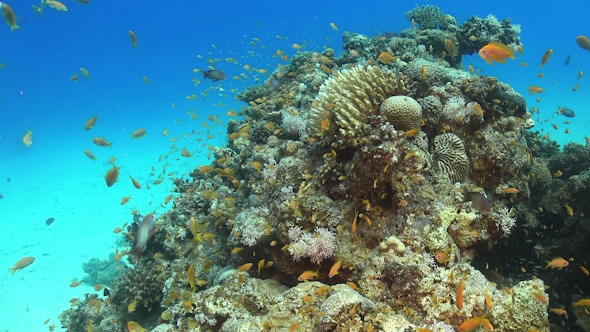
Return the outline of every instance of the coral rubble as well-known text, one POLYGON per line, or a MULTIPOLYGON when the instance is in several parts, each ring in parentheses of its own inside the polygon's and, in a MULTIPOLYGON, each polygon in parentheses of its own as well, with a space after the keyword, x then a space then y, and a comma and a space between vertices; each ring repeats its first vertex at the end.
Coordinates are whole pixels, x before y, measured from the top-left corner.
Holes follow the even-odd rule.
MULTIPOLYGON (((101 303, 100 314, 91 314, 92 296, 62 314, 62 324, 74 331, 91 324, 95 331, 106 331, 107 321, 138 321, 145 327, 178 331, 269 331, 284 330, 353 331, 452 330, 474 317, 486 318, 498 331, 549 330, 547 294, 540 278, 496 285, 471 264, 476 255, 490 252, 497 242, 511 235, 521 203, 529 198, 532 190, 543 190, 551 179, 530 180, 529 171, 542 167, 532 159, 524 128, 529 115, 523 98, 507 84, 460 70, 461 54, 469 54, 475 44, 510 36, 512 44, 518 41, 518 30, 505 21, 473 19, 458 27, 455 19, 433 6, 422 6, 406 14, 420 30, 398 36, 368 37, 356 34, 344 34, 345 54, 339 58, 328 48, 323 53, 301 52, 273 73, 273 89, 262 86, 249 88, 237 97, 246 103, 243 120, 228 123, 228 146, 215 149, 213 162, 191 172, 192 181, 178 180, 173 210, 157 218, 156 231, 140 261, 124 271, 114 286, 108 303, 101 303), (491 213, 483 213, 464 199, 465 190, 476 192, 489 204, 491 213), (489 26, 488 35, 478 35, 465 24, 489 26)), ((576 173, 555 156, 548 169, 560 167, 566 172, 576 173)))

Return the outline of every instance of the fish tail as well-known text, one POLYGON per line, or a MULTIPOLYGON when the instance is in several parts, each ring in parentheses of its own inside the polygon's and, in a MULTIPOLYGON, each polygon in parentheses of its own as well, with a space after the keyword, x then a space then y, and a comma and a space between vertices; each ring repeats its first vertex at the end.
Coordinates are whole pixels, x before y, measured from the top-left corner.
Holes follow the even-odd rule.
POLYGON ((205 79, 209 76, 209 72, 205 70, 201 69, 202 72, 204 76, 204 80, 205 79))
POLYGON ((10 275, 14 275, 16 271, 16 268, 14 268, 11 267, 7 269, 12 271, 12 274, 10 275))
POLYGON ((23 29, 19 26, 17 25, 13 25, 15 26, 11 26, 11 32, 13 32, 18 29, 22 29, 21 30, 23 29))

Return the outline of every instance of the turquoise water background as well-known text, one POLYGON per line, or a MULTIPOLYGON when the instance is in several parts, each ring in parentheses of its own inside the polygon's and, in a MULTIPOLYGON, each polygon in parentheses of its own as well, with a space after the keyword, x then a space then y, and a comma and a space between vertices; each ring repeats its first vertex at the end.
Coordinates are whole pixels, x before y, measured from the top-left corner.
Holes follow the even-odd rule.
MULTIPOLYGON (((13 275, 8 271, 0 276, 0 331, 42 331, 48 328, 42 322, 47 318, 58 326, 57 315, 69 306, 69 299, 91 291, 93 284, 70 288, 70 281, 83 278, 82 263, 93 257, 105 258, 115 251, 117 236, 112 229, 131 220, 131 211, 164 213, 172 204, 162 205, 173 188, 172 178, 185 175, 199 165, 206 164, 210 146, 225 145, 227 112, 243 107, 232 91, 263 82, 267 75, 244 70, 244 65, 272 72, 281 61, 275 54, 278 48, 290 57, 298 51, 291 44, 301 44, 304 50, 322 51, 324 45, 342 53, 342 33, 348 31, 370 35, 400 31, 411 26, 405 15, 416 3, 407 1, 331 1, 290 3, 275 1, 221 1, 216 3, 199 1, 92 1, 88 5, 66 0, 67 13, 45 8, 41 17, 30 8, 39 2, 15 0, 8 2, 16 14, 21 29, 13 32, 0 21, 0 62, 6 66, 0 70, 0 191, 0 265, 10 267, 23 256, 36 256, 35 263, 13 275), (208 59, 218 59, 215 67, 226 72, 228 79, 217 83, 205 79, 193 69, 208 68, 208 59), (111 155, 117 158, 115 164, 122 167, 119 181, 110 189, 102 178, 110 167, 108 162, 111 155), (112 148, 97 147, 90 140, 98 135, 114 142, 112 148), (132 140, 129 136, 136 128, 146 128, 146 138, 132 140), (21 141, 27 129, 33 131, 33 143, 28 149, 21 141), (100 117, 91 131, 84 131, 84 123, 95 114, 100 117), (144 187, 139 191, 132 186, 128 173, 141 182, 144 187), (138 47, 134 50, 129 37, 129 29, 137 34, 138 47), (98 160, 92 161, 83 154, 84 148, 93 151, 98 160), (194 155, 190 158, 181 157, 180 150, 185 147, 194 155), (80 67, 88 68, 91 78, 86 80, 80 73, 80 67), (164 171, 164 183, 157 185, 152 184, 164 171), (132 196, 128 204, 120 205, 121 197, 132 196), (54 216, 55 222, 48 226, 44 220, 54 216), (76 72, 79 77, 75 83, 70 79, 76 72), (145 84, 143 76, 148 76, 152 84, 145 84), (242 72, 249 77, 235 80, 242 72), (194 101, 186 98, 194 94, 198 96, 194 101), (164 128, 169 130, 168 136, 161 135, 164 128), (209 120, 208 115, 224 123, 209 120)), ((431 1, 418 3, 436 5, 462 23, 474 14, 484 18, 490 13, 501 19, 509 17, 522 27, 521 39, 525 48, 523 55, 505 65, 489 66, 477 56, 464 57, 464 67, 472 64, 486 75, 495 76, 510 84, 526 98, 528 107, 540 107, 540 122, 532 129, 547 132, 561 144, 572 141, 584 144, 590 122, 587 77, 577 78, 580 71, 590 74, 590 53, 577 46, 575 36, 590 34, 587 22, 590 3, 583 1, 525 1, 466 2, 431 1), (576 118, 556 117, 557 105, 576 111, 576 118), (550 48, 554 50, 552 58, 542 70, 538 67, 544 52, 550 48), (539 85, 547 90, 545 94, 529 96, 529 85, 539 85), (572 62, 565 67, 563 62, 570 53, 572 62), (571 91, 578 82, 579 90, 571 91)))

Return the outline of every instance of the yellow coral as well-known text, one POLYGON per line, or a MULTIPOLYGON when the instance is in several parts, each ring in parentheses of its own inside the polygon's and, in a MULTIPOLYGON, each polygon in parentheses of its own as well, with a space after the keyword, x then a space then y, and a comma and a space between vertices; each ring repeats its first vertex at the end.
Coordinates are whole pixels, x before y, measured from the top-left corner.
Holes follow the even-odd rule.
POLYGON ((367 117, 378 113, 381 103, 388 97, 405 91, 403 80, 398 78, 394 72, 379 66, 371 65, 367 66, 358 66, 351 69, 343 69, 336 75, 326 80, 322 85, 312 107, 311 122, 312 131, 319 135, 323 135, 327 122, 337 125, 341 134, 355 137, 362 136, 362 125, 367 122, 367 117))

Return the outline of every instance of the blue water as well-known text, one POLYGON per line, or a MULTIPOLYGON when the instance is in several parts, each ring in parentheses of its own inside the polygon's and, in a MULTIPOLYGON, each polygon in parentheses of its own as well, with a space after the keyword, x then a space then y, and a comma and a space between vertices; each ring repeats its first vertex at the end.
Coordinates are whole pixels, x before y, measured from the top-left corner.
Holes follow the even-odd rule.
MULTIPOLYGON (((21 30, 13 31, 0 21, 0 63, 7 65, 0 72, 0 192, 6 198, 0 199, 0 262, 8 268, 23 256, 36 256, 37 262, 12 277, 9 272, 0 277, 0 330, 23 331, 26 326, 41 331, 46 317, 57 324, 57 313, 68 307, 69 297, 82 297, 87 288, 69 288, 69 280, 84 277, 80 264, 92 257, 105 258, 115 247, 113 228, 128 220, 132 209, 163 212, 172 205, 160 206, 173 187, 168 175, 162 184, 149 190, 135 190, 128 179, 127 172, 147 186, 161 173, 175 172, 176 178, 207 162, 209 146, 222 146, 226 140, 227 112, 243 107, 232 91, 263 82, 265 75, 242 69, 246 65, 271 72, 282 61, 274 55, 278 48, 290 56, 298 52, 291 45, 298 42, 306 50, 323 50, 323 45, 342 53, 342 32, 348 31, 371 35, 386 32, 398 32, 411 26, 404 13, 414 8, 414 2, 366 1, 224 1, 219 3, 198 1, 92 1, 88 6, 66 0, 67 13, 45 8, 41 18, 31 8, 35 1, 12 1, 8 3, 16 13, 21 30), (229 78, 219 83, 206 80, 195 69, 208 67, 208 59, 215 59, 215 67, 225 72, 229 78), (108 189, 103 180, 111 156, 117 157, 116 166, 122 166, 119 182, 108 189), (98 135, 114 142, 112 149, 97 147, 90 140, 98 135), (132 140, 128 136, 137 128, 146 128, 148 134, 144 139, 132 140), (84 131, 84 122, 95 114, 100 116, 92 131, 84 131), (27 149, 21 141, 27 129, 33 131, 33 144, 27 149), (134 50, 129 37, 129 29, 137 34, 138 47, 134 50), (85 148, 92 150, 99 160, 92 162, 82 152, 85 148), (192 158, 180 157, 180 149, 185 147, 194 154, 192 158), (91 79, 85 79, 79 71, 80 66, 88 69, 91 79), (131 203, 120 206, 121 197, 132 195, 131 203), (56 217, 55 223, 48 227, 44 222, 49 217, 56 217), (208 119, 209 114, 224 122, 220 124, 208 119), (186 112, 194 112, 199 119, 193 120, 186 112), (332 21, 339 27, 338 32, 329 26, 332 21), (79 77, 75 83, 70 79, 76 72, 79 77), (151 79, 149 85, 142 80, 143 75, 151 79), (198 96, 195 100, 186 100, 192 93, 198 96), (249 77, 235 80, 243 72, 249 77), (168 136, 161 135, 164 128, 169 130, 168 136), (158 162, 159 156, 170 156, 158 162)), ((523 55, 505 65, 489 66, 477 56, 464 57, 463 65, 474 64, 483 74, 495 76, 511 85, 526 98, 528 107, 541 107, 540 122, 533 130, 543 130, 562 145, 570 141, 584 144, 590 122, 587 77, 577 80, 580 71, 590 74, 590 54, 576 45, 575 36, 590 33, 587 22, 590 3, 583 1, 558 2, 554 1, 519 2, 502 0, 470 2, 436 1, 420 2, 437 5, 462 23, 474 14, 483 17, 493 13, 498 19, 509 17, 522 27, 521 40, 526 48, 523 55), (552 119, 559 105, 577 111, 569 126, 562 116, 552 119), (553 57, 542 70, 538 66, 545 50, 554 49, 553 57), (545 94, 529 96, 529 85, 539 85, 547 90, 545 94), (564 60, 570 53, 572 62, 564 67, 564 60), (571 91, 579 81, 579 90, 571 91)))

